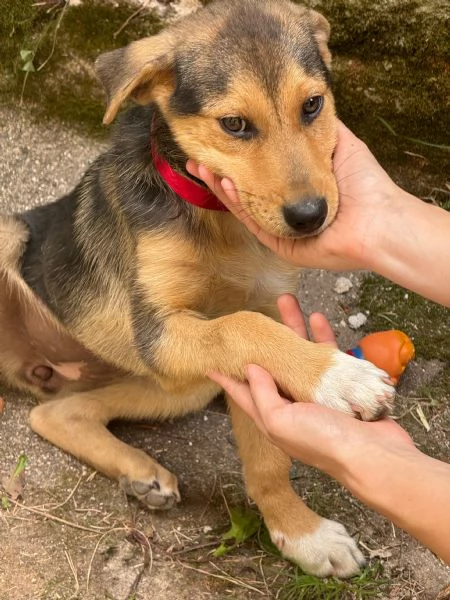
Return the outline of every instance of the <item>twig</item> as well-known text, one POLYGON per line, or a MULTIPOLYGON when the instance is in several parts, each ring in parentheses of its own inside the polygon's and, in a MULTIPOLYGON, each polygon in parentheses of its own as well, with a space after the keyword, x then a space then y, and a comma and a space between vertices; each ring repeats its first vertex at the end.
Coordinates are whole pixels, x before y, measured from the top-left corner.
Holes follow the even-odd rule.
POLYGON ((68 563, 74 577, 75 581, 75 589, 74 593, 70 598, 69 600, 73 600, 73 599, 77 598, 79 592, 80 586, 79 584, 77 572, 75 566, 71 557, 69 553, 65 550, 64 552, 66 556, 68 563))
POLYGON ((71 491, 67 497, 62 503, 45 507, 45 503, 43 506, 43 509, 50 510, 54 510, 60 508, 68 503, 75 493, 79 486, 83 478, 83 475, 81 475, 74 487, 71 491))
POLYGON ((96 544, 90 560, 86 577, 86 593, 89 593, 89 588, 90 578, 92 567, 93 562, 99 546, 105 537, 113 533, 120 531, 127 531, 127 527, 122 527, 118 528, 114 528, 109 530, 102 535, 101 535, 96 544))
POLYGON ((57 34, 63 18, 65 12, 70 2, 66 1, 63 6, 57 20, 56 24, 52 43, 52 47, 49 55, 39 67, 37 70, 38 72, 42 70, 52 57, 54 53, 56 45, 57 34))
POLYGON ((195 546, 191 546, 187 548, 173 552, 174 553, 169 553, 169 556, 176 556, 189 553, 198 550, 209 548, 217 545, 217 540, 213 541, 202 544, 195 546))
POLYGON ((153 564, 153 557, 151 545, 147 536, 138 530, 132 530, 132 539, 140 544, 143 554, 144 561, 131 586, 125 599, 134 598, 136 594, 138 587, 147 568, 149 568, 149 572, 151 573, 153 564))
POLYGON ((91 527, 83 526, 76 523, 71 522, 56 516, 43 510, 38 509, 33 507, 29 507, 15 500, 9 499, 9 502, 13 503, 17 507, 25 510, 39 515, 47 519, 55 521, 79 530, 87 531, 93 533, 100 533, 106 529, 93 526, 91 527))
POLYGON ((213 573, 200 569, 191 566, 180 561, 179 560, 179 564, 184 568, 215 578, 229 582, 249 590, 256 592, 261 595, 265 595, 265 593, 259 589, 238 579, 213 573))
POLYGON ((146 2, 127 18, 117 31, 113 34, 113 38, 115 39, 139 13, 146 9, 148 4, 148 0, 146 0, 146 2))
POLYGON ((208 500, 203 511, 202 512, 199 519, 200 523, 202 521, 206 513, 214 495, 216 490, 217 482, 217 474, 214 474, 214 480, 212 490, 208 500))
POLYGON ((224 493, 223 490, 222 484, 220 484, 219 488, 227 511, 230 519, 231 521, 232 517, 231 512, 226 498, 224 493))
POLYGON ((263 557, 262 555, 259 561, 259 568, 262 578, 265 589, 268 596, 269 598, 271 595, 271 594, 266 578, 263 567, 263 557))

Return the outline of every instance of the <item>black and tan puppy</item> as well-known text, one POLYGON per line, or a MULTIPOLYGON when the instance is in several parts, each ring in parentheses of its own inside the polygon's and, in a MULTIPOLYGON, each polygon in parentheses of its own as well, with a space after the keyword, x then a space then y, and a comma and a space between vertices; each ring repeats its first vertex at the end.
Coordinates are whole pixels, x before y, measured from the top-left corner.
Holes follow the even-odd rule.
MULTIPOLYGON (((176 478, 148 455, 119 441, 105 427, 114 418, 166 418, 203 408, 220 390, 205 375, 213 369, 243 379, 245 364, 257 363, 272 373, 283 390, 297 399, 324 404, 373 420, 385 412, 394 394, 383 372, 327 346, 306 342, 277 321, 276 300, 281 293, 295 290, 298 272, 265 249, 184 170, 187 157, 202 163, 220 175, 233 177, 243 203, 262 227, 276 235, 290 237, 317 234, 331 223, 339 205, 332 164, 336 122, 329 80, 328 23, 321 15, 283 0, 225 0, 215 2, 155 36, 99 57, 97 68, 108 95, 105 123, 111 123, 123 102, 132 98, 138 105, 122 115, 109 150, 98 158, 72 193, 49 205, 0 219, 0 369, 6 381, 46 401, 31 411, 31 426, 40 435, 113 478, 150 508, 170 508, 179 498, 176 478)), ((291 488, 289 478, 290 459, 263 437, 232 401, 228 401, 249 494, 258 504, 273 539, 283 554, 314 574, 348 576, 356 572, 364 560, 354 541, 340 524, 319 517, 304 505, 291 488)))

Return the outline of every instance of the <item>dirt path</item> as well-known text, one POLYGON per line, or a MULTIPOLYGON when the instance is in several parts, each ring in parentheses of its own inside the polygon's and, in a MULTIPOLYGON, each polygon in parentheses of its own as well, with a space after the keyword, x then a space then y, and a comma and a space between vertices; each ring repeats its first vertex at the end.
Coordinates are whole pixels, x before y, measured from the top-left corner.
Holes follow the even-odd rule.
MULTIPOLYGON (((95 600, 112 599, 197 600, 213 598, 276 598, 291 569, 287 563, 264 552, 256 541, 220 559, 212 559, 208 553, 228 526, 227 506, 243 506, 246 501, 228 418, 219 400, 202 413, 172 423, 118 426, 114 430, 123 439, 156 455, 161 462, 180 476, 183 503, 167 515, 150 514, 125 498, 116 485, 35 436, 26 425, 27 414, 34 401, 0 389, 6 403, 0 418, 0 479, 10 473, 22 453, 28 457, 21 506, 12 504, 0 511, 0 600, 95 600), (143 571, 143 562, 148 559, 151 564, 143 571)), ((2 128, 0 134, 0 211, 13 211, 49 200, 68 190, 102 147, 57 125, 39 126, 32 124, 26 114, 0 109, 2 128)), ((450 571, 428 552, 388 522, 361 506, 338 486, 314 471, 298 468, 303 497, 324 515, 343 521, 354 534, 359 530, 361 546, 374 562, 380 561, 392 583, 389 591, 377 598, 432 600, 450 580, 450 571)), ((301 295, 307 309, 324 309, 335 325, 343 348, 352 345, 360 335, 348 328, 348 316, 357 310, 359 276, 348 274, 355 286, 344 297, 333 291, 338 276, 319 272, 308 272, 303 279, 301 295)), ((439 375, 439 362, 414 362, 401 391, 405 399, 421 385, 439 375)), ((438 438, 442 457, 450 458, 448 440, 438 438)))

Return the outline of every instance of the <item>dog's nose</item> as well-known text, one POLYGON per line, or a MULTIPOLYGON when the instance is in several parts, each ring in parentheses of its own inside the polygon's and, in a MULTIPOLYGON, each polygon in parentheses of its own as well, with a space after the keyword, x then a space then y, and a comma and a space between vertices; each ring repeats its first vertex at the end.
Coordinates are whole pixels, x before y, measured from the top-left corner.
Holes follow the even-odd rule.
POLYGON ((327 203, 324 197, 311 197, 293 204, 286 205, 283 209, 284 218, 287 224, 296 231, 304 234, 313 232, 320 228, 325 221, 328 211, 327 203))

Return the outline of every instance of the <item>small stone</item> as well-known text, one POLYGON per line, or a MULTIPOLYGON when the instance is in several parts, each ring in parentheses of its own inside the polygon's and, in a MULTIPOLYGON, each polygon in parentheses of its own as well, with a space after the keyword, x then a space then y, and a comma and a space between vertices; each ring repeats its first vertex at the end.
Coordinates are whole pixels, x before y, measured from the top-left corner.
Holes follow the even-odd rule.
POLYGON ((348 292, 353 286, 351 280, 345 277, 340 277, 335 281, 334 291, 339 294, 343 294, 348 292))
POLYGON ((358 329, 364 325, 367 321, 367 316, 362 313, 357 313, 356 315, 352 315, 348 317, 349 326, 353 329, 358 329))

